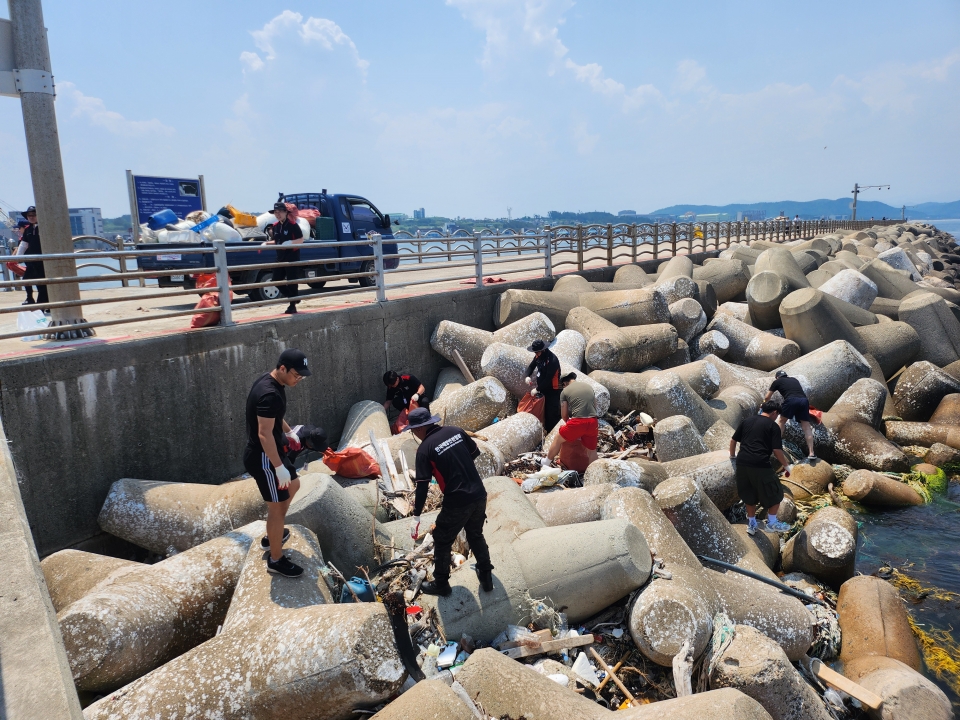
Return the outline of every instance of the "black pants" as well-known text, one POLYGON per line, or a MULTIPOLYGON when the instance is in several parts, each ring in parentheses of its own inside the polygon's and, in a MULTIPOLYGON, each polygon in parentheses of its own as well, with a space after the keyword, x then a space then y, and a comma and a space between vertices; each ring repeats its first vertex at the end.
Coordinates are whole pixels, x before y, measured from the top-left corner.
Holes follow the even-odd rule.
POLYGON ((482 500, 462 507, 451 507, 443 506, 437 518, 433 535, 435 543, 435 555, 434 578, 438 584, 448 584, 452 557, 452 545, 461 530, 465 530, 468 543, 476 559, 476 566, 479 571, 493 570, 488 545, 481 531, 485 520, 486 497, 482 500))
POLYGON ((560 399, 562 390, 554 390, 552 389, 545 391, 540 390, 544 397, 544 429, 547 434, 561 421, 560 399))
MULTIPOLYGON (((273 269, 273 281, 296 280, 300 278, 300 266, 294 266, 292 267, 278 267, 273 269)), ((278 289, 283 296, 290 299, 298 297, 298 288, 297 284, 279 285, 278 289)))
MULTIPOLYGON (((45 278, 44 266, 42 262, 25 262, 26 270, 22 280, 27 281, 33 279, 41 279, 45 278)), ((47 285, 37 285, 37 303, 49 303, 47 285)), ((30 283, 26 283, 25 287, 27 294, 27 301, 32 302, 32 292, 30 283)))

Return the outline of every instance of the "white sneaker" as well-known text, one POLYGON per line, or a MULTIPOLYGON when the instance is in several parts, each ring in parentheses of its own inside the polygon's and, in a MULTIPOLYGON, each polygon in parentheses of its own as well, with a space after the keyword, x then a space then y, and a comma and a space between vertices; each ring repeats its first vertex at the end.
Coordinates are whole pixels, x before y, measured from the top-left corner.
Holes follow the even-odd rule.
POLYGON ((758 525, 752 525, 748 523, 747 529, 748 535, 753 536, 755 535, 758 529, 758 525))
POLYGON ((774 532, 783 533, 787 532, 791 530, 792 526, 786 523, 778 521, 772 522, 766 520, 766 526, 767 530, 774 532))

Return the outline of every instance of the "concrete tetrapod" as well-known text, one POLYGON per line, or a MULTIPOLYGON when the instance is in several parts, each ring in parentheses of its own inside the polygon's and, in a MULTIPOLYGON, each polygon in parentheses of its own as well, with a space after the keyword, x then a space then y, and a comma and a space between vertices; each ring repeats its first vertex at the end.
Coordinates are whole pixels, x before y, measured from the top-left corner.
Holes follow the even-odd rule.
POLYGON ((723 358, 729 350, 730 344, 728 339, 720 332, 716 330, 712 330, 703 333, 695 338, 690 345, 691 356, 695 356, 698 360, 703 355, 711 354, 719 358, 723 358))
POLYGON ((591 292, 595 291, 590 282, 584 276, 573 274, 569 274, 558 278, 551 289, 551 292, 560 293, 564 292, 568 293, 591 292))
POLYGON ((557 356, 560 361, 579 371, 582 367, 586 345, 586 338, 575 330, 566 329, 561 331, 549 345, 549 349, 557 356))
POLYGON ((459 353, 464 362, 476 378, 480 374, 480 359, 484 351, 491 343, 496 342, 523 347, 529 346, 534 340, 539 339, 548 342, 554 338, 556 332, 554 324, 543 314, 535 312, 504 326, 492 333, 488 331, 445 320, 438 324, 431 337, 431 346, 451 363, 456 364, 455 351, 459 353))
POLYGON ((693 271, 694 267, 692 261, 688 256, 682 255, 675 255, 675 256, 660 263, 658 269, 657 282, 667 280, 676 277, 681 276, 689 278, 693 278, 693 271))
MULTIPOLYGON (((558 489, 553 491, 533 493, 527 496, 529 500, 541 517, 545 526, 551 527, 597 521, 601 519, 601 509, 607 497, 618 488, 608 481, 603 483, 591 483, 579 488, 558 489)), ((602 461, 596 461, 592 466, 602 461)))
POLYGON ((737 689, 757 701, 776 720, 832 720, 833 716, 826 708, 819 696, 792 665, 783 651, 775 642, 752 627, 737 624, 732 640, 715 661, 709 679, 711 689, 727 687, 737 689))
POLYGON ((650 492, 660 483, 667 479, 666 471, 661 463, 642 459, 619 460, 610 458, 601 458, 590 464, 583 476, 583 483, 585 487, 610 484, 620 487, 638 487, 650 492))
POLYGON ((914 361, 920 352, 921 344, 919 335, 908 323, 895 321, 856 328, 865 353, 871 355, 877 360, 884 378, 890 377, 903 367, 914 361))
POLYGON ((658 422, 653 428, 657 458, 661 462, 665 462, 695 455, 708 453, 708 449, 695 425, 689 417, 682 415, 676 415, 664 419, 658 422))
MULTIPOLYGON (((778 578, 767 566, 759 550, 743 541, 716 506, 686 477, 673 477, 655 490, 654 496, 665 514, 694 553, 727 562, 773 580, 778 578)), ((715 571, 707 564, 705 571, 724 608, 735 622, 755 627, 781 645, 793 661, 803 656, 813 641, 813 618, 799 600, 779 593, 756 581, 725 571, 715 571)))
POLYGON ((709 281, 714 289, 719 303, 730 301, 740 296, 746 289, 751 276, 746 263, 737 259, 715 259, 701 266, 693 268, 693 279, 709 281))
POLYGON ((250 479, 215 485, 140 480, 124 478, 112 483, 97 520, 102 530, 164 556, 171 551, 181 552, 266 516, 266 507, 255 481, 250 479))
POLYGON ((727 337, 730 347, 726 357, 733 362, 741 363, 753 368, 770 371, 801 356, 800 347, 793 341, 777 337, 746 324, 729 315, 718 312, 707 327, 708 330, 717 330, 727 337))
POLYGON ((846 511, 835 507, 825 507, 815 512, 809 517, 801 531, 787 541, 782 550, 782 567, 785 572, 805 572, 836 589, 854 575, 858 532, 856 523, 846 511))
POLYGON ((789 287, 791 291, 809 287, 809 282, 798 264, 796 256, 788 249, 781 247, 772 247, 767 249, 758 257, 754 267, 754 275, 767 271, 773 272, 781 277, 789 287))
POLYGON ((960 382, 928 361, 919 361, 910 365, 898 379, 894 393, 894 402, 901 417, 907 421, 925 421, 929 419, 941 401, 949 394, 960 393, 960 382))
POLYGON ((838 273, 820 285, 818 289, 822 292, 852 304, 865 310, 869 310, 878 294, 878 289, 875 283, 856 269, 847 269, 838 273))
POLYGON ((878 258, 872 260, 861 267, 860 272, 876 284, 878 291, 878 297, 900 300, 912 292, 918 289, 917 285, 912 281, 907 273, 893 268, 878 258))
POLYGON ((430 407, 432 413, 440 416, 442 424, 456 426, 474 432, 493 423, 495 418, 505 416, 510 408, 510 403, 507 391, 498 379, 491 377, 484 377, 433 402, 430 407))
POLYGON ((909 274, 912 280, 917 281, 922 280, 922 275, 914 263, 903 248, 898 247, 894 247, 878 254, 878 258, 895 269, 903 271, 909 274))
POLYGON ((904 604, 897 589, 885 580, 871 576, 857 576, 846 581, 840 588, 837 605, 842 641, 839 659, 845 663, 867 656, 879 656, 890 657, 900 661, 917 671, 922 670, 923 664, 904 604))
POLYGON ((951 720, 955 717, 949 700, 941 689, 918 672, 896 659, 870 655, 843 663, 843 675, 884 699, 879 711, 870 710, 870 717, 881 720, 951 720))
POLYGON ((867 506, 892 507, 922 505, 924 501, 920 494, 910 486, 891 477, 867 470, 860 469, 853 472, 844 479, 842 486, 844 495, 867 506))
POLYGON ((772 720, 768 712, 756 701, 738 690, 731 688, 722 688, 684 697, 676 698, 618 711, 616 720, 701 720, 708 717, 718 720, 772 720))
POLYGON ((811 405, 821 410, 829 409, 846 390, 857 380, 870 377, 871 369, 869 364, 860 352, 846 341, 837 340, 778 368, 783 370, 800 381, 811 405))
POLYGON ((960 359, 960 323, 950 310, 943 298, 931 293, 920 293, 903 298, 898 311, 899 320, 908 324, 915 329, 920 339, 921 348, 917 358, 942 367, 960 359))
POLYGON ((138 717, 188 717, 206 720, 243 717, 267 720, 294 717, 316 720, 344 720, 354 716, 354 709, 370 706, 387 699, 401 686, 406 674, 393 640, 392 628, 382 603, 356 603, 334 604, 322 573, 324 562, 318 544, 310 531, 292 525, 286 553, 305 570, 304 575, 294 579, 268 575, 263 552, 256 543, 250 550, 220 634, 89 707, 84 713, 87 720, 109 720, 138 717))
POLYGON ((337 450, 342 451, 349 447, 364 448, 369 448, 371 431, 378 440, 391 437, 390 425, 387 414, 382 404, 366 400, 353 404, 348 412, 337 450))
POLYGON ((771 271, 757 272, 750 280, 746 288, 746 295, 751 321, 756 328, 763 330, 781 327, 782 323, 779 310, 781 302, 791 291, 787 282, 779 275, 771 271))
POLYGON ((677 329, 666 323, 659 323, 626 327, 619 327, 586 308, 578 307, 571 310, 566 319, 567 327, 578 332, 586 338, 585 361, 593 368, 604 370, 635 371, 653 364, 675 352, 677 348, 677 329))
POLYGON ((684 298, 668 306, 670 311, 670 322, 676 330, 679 337, 689 343, 697 335, 702 332, 707 323, 706 313, 698 302, 692 298, 684 298))
POLYGON ((544 429, 539 420, 533 415, 523 412, 519 412, 491 425, 476 431, 479 436, 498 450, 504 459, 514 459, 524 453, 532 451, 540 446, 544 437, 544 429))
POLYGON ((578 306, 584 306, 617 325, 636 325, 669 321, 669 312, 666 299, 663 294, 651 288, 577 293, 554 293, 543 291, 510 289, 499 295, 494 311, 494 323, 497 328, 536 312, 543 312, 557 328, 563 328, 569 311, 578 306))
POLYGON ((754 388, 743 385, 732 385, 721 390, 707 403, 728 426, 731 430, 739 426, 743 419, 749 415, 756 414, 763 401, 763 395, 754 388))
POLYGON ((447 394, 467 385, 469 383, 457 367, 446 367, 440 370, 434 392, 434 402, 447 394))
POLYGON ((782 302, 779 310, 786 337, 798 344, 802 353, 809 353, 831 342, 843 339, 859 351, 865 351, 862 341, 853 326, 829 301, 827 295, 813 288, 805 288, 791 293, 782 302))
POLYGON ((483 708, 486 713, 495 718, 525 718, 529 720, 600 720, 613 717, 608 710, 576 693, 571 689, 560 685, 533 669, 501 654, 491 648, 484 648, 473 653, 458 672, 457 679, 466 690, 472 700, 483 708))
POLYGON ((644 403, 648 412, 656 419, 660 420, 677 415, 683 415, 689 418, 700 433, 705 433, 720 419, 715 410, 706 403, 677 372, 671 370, 657 373, 649 378, 644 389, 644 403))
POLYGON ((794 500, 803 500, 826 493, 829 483, 837 481, 832 465, 825 461, 818 459, 795 464, 792 469, 790 478, 782 478, 781 483, 784 487, 786 493, 794 500))
POLYGON ((67 549, 56 552, 41 560, 40 565, 55 612, 58 612, 89 593, 96 586, 117 571, 130 571, 143 566, 139 563, 87 552, 67 549))
POLYGON ((734 464, 730 459, 728 450, 717 450, 705 454, 692 456, 663 463, 668 478, 686 477, 691 479, 719 509, 726 510, 739 501, 736 485, 736 476, 734 464))
POLYGON ((451 687, 439 680, 425 680, 417 683, 374 715, 370 720, 475 720, 475 715, 451 687))
POLYGON ((654 576, 637 598, 630 612, 630 629, 634 642, 645 656, 658 664, 670 667, 673 658, 680 650, 684 642, 689 641, 695 658, 699 657, 709 642, 713 631, 712 619, 722 606, 699 561, 664 514, 657 503, 649 493, 638 488, 621 488, 609 495, 602 508, 603 519, 623 518, 630 521, 642 532, 655 556, 664 562, 664 569, 671 574, 671 579, 654 576))
POLYGON ((120 569, 58 613, 58 621, 75 683, 79 690, 100 692, 112 690, 132 681, 213 636, 224 619, 249 548, 265 533, 265 523, 258 521, 152 565, 141 565, 120 569))
POLYGON ((618 268, 613 277, 613 284, 619 284, 630 285, 636 287, 642 287, 653 284, 654 278, 650 277, 639 265, 629 264, 618 268))
POLYGON ((678 275, 665 279, 659 279, 654 287, 664 298, 668 305, 672 304, 685 298, 696 298, 699 292, 699 286, 696 281, 684 275, 678 275))
POLYGON ((543 527, 543 521, 512 478, 487 478, 487 526, 484 531, 493 564, 493 592, 482 592, 475 572, 466 568, 453 572, 449 578, 454 593, 448 597, 422 597, 420 601, 425 608, 436 607, 442 630, 447 637, 459 637, 464 632, 482 642, 489 642, 509 624, 521 624, 528 611, 525 597, 549 598, 555 607, 565 607, 571 622, 579 622, 598 612, 644 584, 651 575, 650 551, 639 530, 623 520, 608 520, 556 527, 543 527), (583 587, 593 588, 584 594, 583 587))

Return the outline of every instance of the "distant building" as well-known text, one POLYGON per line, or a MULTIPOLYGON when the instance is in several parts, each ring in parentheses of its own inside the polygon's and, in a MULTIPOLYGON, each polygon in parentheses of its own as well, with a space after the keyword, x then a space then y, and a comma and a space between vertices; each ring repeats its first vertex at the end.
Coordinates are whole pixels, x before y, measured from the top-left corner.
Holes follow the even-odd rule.
POLYGON ((728 220, 730 216, 726 213, 700 213, 696 215, 696 220, 700 222, 724 222, 728 220))
POLYGON ((391 220, 396 220, 403 221, 407 219, 408 217, 406 213, 389 213, 391 220))
POLYGON ((765 220, 766 217, 764 209, 760 209, 756 210, 737 211, 737 222, 744 221, 753 222, 765 220))
POLYGON ((413 213, 413 218, 416 220, 423 220, 426 216, 424 207, 419 209, 415 209, 413 213))
POLYGON ((623 210, 618 212, 618 216, 636 216, 637 212, 634 210, 623 210))
POLYGON ((451 234, 457 231, 459 227, 456 223, 451 221, 444 224, 443 227, 444 233, 451 234))
POLYGON ((70 208, 69 213, 71 228, 71 234, 74 236, 84 235, 99 236, 103 236, 103 222, 100 208, 70 208))

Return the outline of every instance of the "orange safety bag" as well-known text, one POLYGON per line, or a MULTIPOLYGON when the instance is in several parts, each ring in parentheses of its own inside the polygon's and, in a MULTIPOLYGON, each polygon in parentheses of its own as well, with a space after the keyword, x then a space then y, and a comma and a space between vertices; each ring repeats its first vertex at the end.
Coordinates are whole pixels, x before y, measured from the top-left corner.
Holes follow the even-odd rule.
POLYGON ((518 412, 525 412, 534 415, 543 425, 544 419, 545 398, 541 395, 535 398, 531 394, 527 393, 520 400, 518 406, 518 412))
POLYGON ((15 262, 5 262, 6 267, 16 276, 19 278, 24 276, 26 271, 26 265, 15 262))
MULTIPOLYGON (((221 316, 220 312, 197 313, 192 317, 190 327, 193 328, 200 328, 219 324, 221 316)), ((219 294, 215 292, 211 292, 203 295, 197 304, 194 309, 200 309, 220 306, 219 299, 219 294)))
POLYGON ((346 478, 357 478, 376 477, 381 475, 380 467, 372 456, 360 448, 349 447, 339 453, 330 449, 325 450, 323 456, 323 462, 333 472, 346 478))

